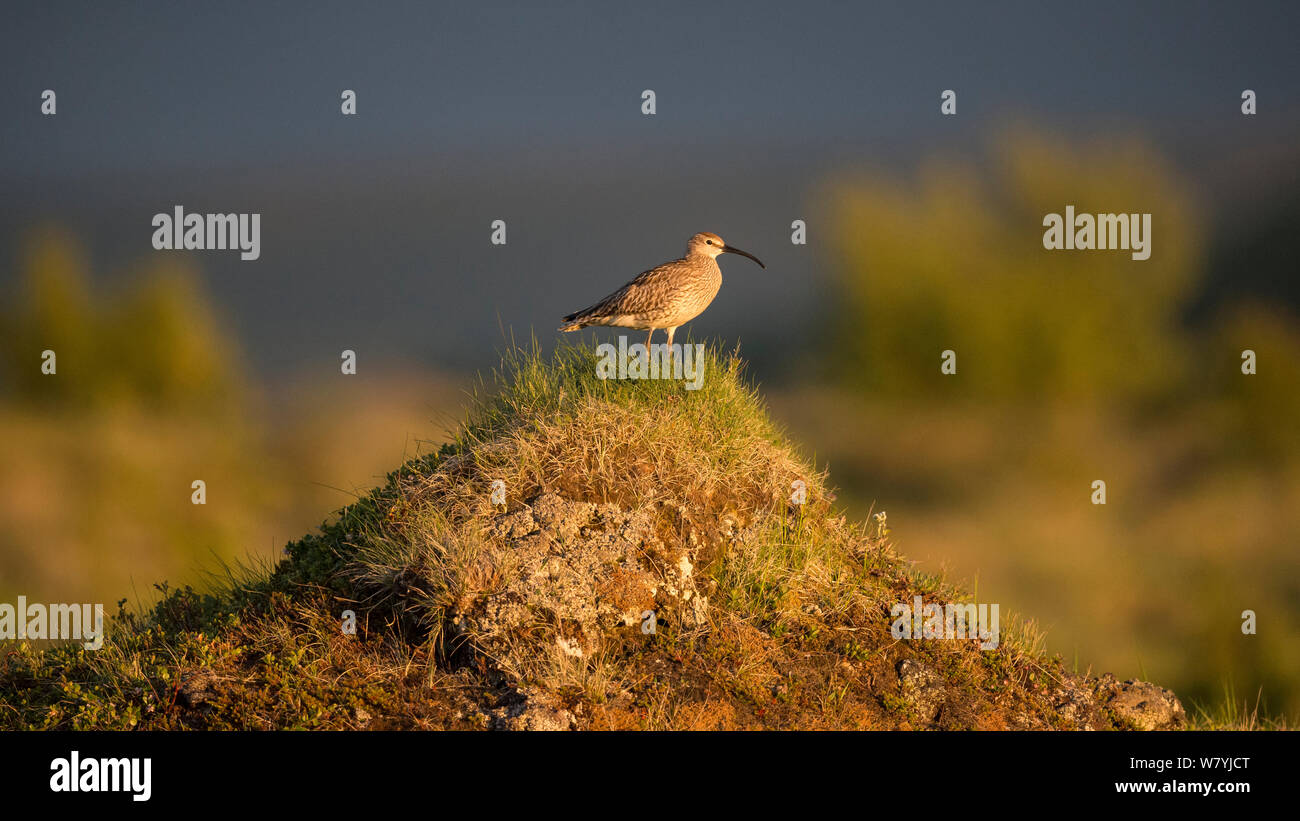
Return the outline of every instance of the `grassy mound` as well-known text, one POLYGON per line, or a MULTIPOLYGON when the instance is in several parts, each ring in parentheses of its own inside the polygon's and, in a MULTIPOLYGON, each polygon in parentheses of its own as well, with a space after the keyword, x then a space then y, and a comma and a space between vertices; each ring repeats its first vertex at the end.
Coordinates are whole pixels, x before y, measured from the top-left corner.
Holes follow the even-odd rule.
POLYGON ((890 633, 894 604, 971 602, 970 596, 941 580, 914 573, 892 548, 883 516, 855 526, 834 512, 825 474, 799 457, 742 377, 739 358, 708 350, 702 387, 694 391, 673 380, 601 381, 591 351, 562 347, 549 362, 533 352, 513 352, 477 394, 456 439, 433 455, 412 460, 314 534, 290 544, 277 567, 236 573, 211 592, 169 591, 148 614, 118 613, 103 649, 17 647, 0 666, 0 728, 454 728, 553 729, 920 728, 1149 728, 1182 726, 1183 710, 1171 694, 1153 685, 1080 675, 1041 653, 1040 636, 1006 618, 997 649, 981 649, 977 639, 897 640, 890 633))

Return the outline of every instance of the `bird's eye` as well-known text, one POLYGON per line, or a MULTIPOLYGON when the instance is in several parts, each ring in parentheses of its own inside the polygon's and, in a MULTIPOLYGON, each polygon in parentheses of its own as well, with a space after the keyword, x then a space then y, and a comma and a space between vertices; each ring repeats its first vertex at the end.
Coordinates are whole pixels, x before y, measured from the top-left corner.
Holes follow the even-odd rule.
POLYGON ((712 240, 706 240, 706 244, 713 245, 713 244, 712 240))

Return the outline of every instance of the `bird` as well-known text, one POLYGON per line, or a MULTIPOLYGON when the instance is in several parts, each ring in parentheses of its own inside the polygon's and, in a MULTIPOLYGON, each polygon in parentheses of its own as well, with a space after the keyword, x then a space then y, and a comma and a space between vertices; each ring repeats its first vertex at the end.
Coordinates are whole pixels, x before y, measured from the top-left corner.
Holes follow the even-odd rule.
POLYGON ((645 271, 613 293, 589 307, 563 317, 564 324, 557 329, 563 332, 573 332, 589 326, 616 326, 649 331, 646 344, 648 352, 656 329, 666 330, 669 350, 676 329, 701 314, 716 297, 722 282, 721 270, 716 258, 723 253, 733 253, 749 258, 765 269, 765 265, 754 255, 726 243, 716 233, 700 232, 690 237, 684 256, 645 271))

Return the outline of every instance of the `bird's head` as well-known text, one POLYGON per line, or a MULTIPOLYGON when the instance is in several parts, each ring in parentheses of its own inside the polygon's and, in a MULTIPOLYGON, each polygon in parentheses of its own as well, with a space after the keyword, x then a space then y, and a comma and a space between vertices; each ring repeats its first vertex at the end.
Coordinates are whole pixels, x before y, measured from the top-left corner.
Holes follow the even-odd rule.
POLYGON ((727 245, 719 235, 709 232, 701 232, 692 236, 688 243, 687 255, 702 255, 713 259, 724 253, 735 253, 749 258, 764 268, 766 267, 758 258, 736 247, 727 245))

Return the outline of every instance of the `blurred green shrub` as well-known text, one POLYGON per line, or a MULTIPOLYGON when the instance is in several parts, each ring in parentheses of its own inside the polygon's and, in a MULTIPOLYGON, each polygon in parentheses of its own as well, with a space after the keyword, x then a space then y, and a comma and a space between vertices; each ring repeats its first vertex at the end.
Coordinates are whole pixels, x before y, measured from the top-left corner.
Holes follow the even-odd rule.
POLYGON ((1274 308, 1252 301, 1245 301, 1224 309, 1208 337, 1213 345, 1215 366, 1204 370, 1211 376, 1202 383, 1209 398, 1217 400, 1228 438, 1243 457, 1271 462, 1295 458, 1300 452, 1300 381, 1297 377, 1297 364, 1300 360, 1300 328, 1294 318, 1274 308), (1242 374, 1242 353, 1253 350, 1256 359, 1254 375, 1242 374))
POLYGON ((33 232, 20 261, 19 292, 0 313, 0 381, 17 401, 71 407, 96 407, 126 401, 168 409, 220 413, 232 410, 244 392, 244 381, 238 376, 241 357, 236 342, 221 331, 193 266, 173 256, 146 261, 116 299, 96 295, 90 287, 86 257, 76 240, 52 227, 33 232), (54 350, 58 372, 53 376, 42 373, 42 351, 54 350))
POLYGON ((985 162, 931 161, 909 183, 878 175, 860 175, 834 184, 828 194, 835 256, 840 275, 833 358, 848 381, 880 395, 956 394, 978 399, 1018 398, 1123 400, 1165 393, 1188 374, 1190 351, 1178 328, 1183 308, 1193 291, 1201 255, 1196 208, 1159 155, 1136 140, 1103 140, 1075 146, 1020 127, 996 139, 985 162), (1050 213, 1063 214, 1068 204, 1078 213, 1152 213, 1152 255, 1135 261, 1127 251, 1050 251, 1043 248, 1043 217, 1050 213), (957 353, 957 377, 939 380, 940 353, 949 348, 957 353))

